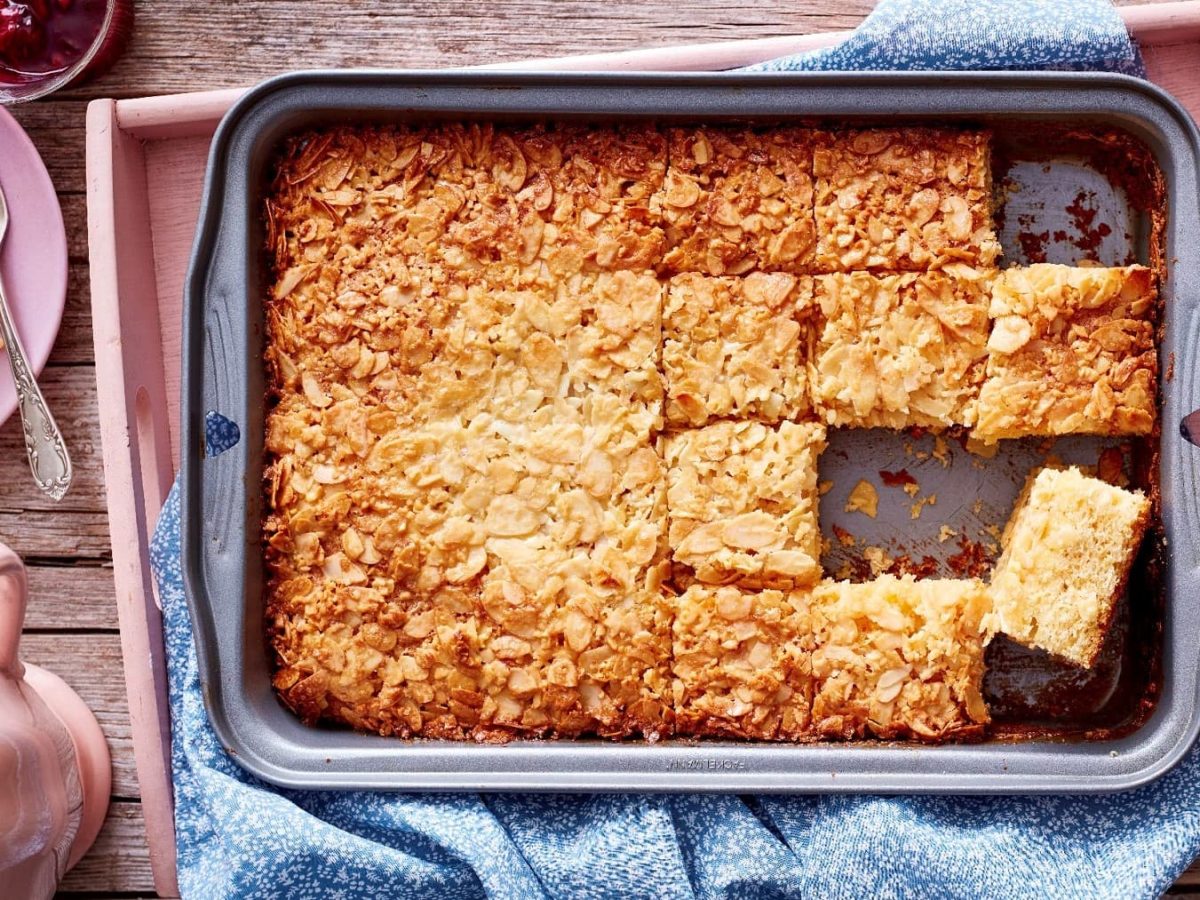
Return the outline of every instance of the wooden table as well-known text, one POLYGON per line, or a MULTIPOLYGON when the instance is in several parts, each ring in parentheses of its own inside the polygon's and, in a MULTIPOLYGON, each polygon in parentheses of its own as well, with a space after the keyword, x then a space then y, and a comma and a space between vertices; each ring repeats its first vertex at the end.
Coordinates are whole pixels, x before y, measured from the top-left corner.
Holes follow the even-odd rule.
MULTIPOLYGON (((40 150, 59 191, 70 247, 69 295, 61 333, 41 382, 70 444, 76 467, 75 486, 58 507, 38 495, 28 474, 17 420, 0 428, 0 538, 23 556, 29 568, 32 597, 22 649, 26 659, 54 670, 73 685, 97 714, 113 754, 113 802, 106 825, 91 853, 65 879, 63 892, 128 897, 153 894, 131 747, 116 615, 98 425, 87 262, 84 155, 85 102, 96 97, 130 97, 250 84, 275 73, 300 67, 363 66, 433 67, 672 44, 854 28, 874 4, 869 0, 693 0, 683 5, 665 0, 531 0, 488 3, 454 0, 432 5, 407 2, 262 0, 183 2, 176 0, 138 0, 136 32, 128 52, 111 73, 93 84, 14 110, 40 150)), ((1170 59, 1171 73, 1200 91, 1200 59, 1170 59)), ((1174 890, 1200 894, 1200 867, 1193 867, 1174 890)))

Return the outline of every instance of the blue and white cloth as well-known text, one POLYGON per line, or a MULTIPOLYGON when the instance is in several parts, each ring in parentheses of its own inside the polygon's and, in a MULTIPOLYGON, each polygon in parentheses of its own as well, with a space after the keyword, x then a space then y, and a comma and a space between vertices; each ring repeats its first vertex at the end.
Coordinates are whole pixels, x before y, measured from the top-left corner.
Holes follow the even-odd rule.
MULTIPOLYGON (((1174 771, 1144 790, 1108 797, 977 798, 837 796, 506 795, 301 792, 277 790, 250 777, 223 751, 206 718, 181 577, 179 497, 173 490, 159 520, 151 551, 164 613, 170 687, 179 879, 186 898, 514 898, 574 898, 1149 897, 1163 892, 1200 851, 1200 754, 1194 752, 1174 771)), ((1138 56, 1113 8, 1101 0, 886 0, 843 46, 764 64, 760 70, 913 68, 1090 69, 1141 72, 1138 56)), ((209 438, 210 453, 225 448, 238 435, 216 421, 209 438)))
POLYGON ((1116 9, 1106 0, 883 0, 846 41, 833 47, 773 60, 749 67, 747 71, 1054 70, 1108 71, 1145 77, 1143 63, 1116 9))

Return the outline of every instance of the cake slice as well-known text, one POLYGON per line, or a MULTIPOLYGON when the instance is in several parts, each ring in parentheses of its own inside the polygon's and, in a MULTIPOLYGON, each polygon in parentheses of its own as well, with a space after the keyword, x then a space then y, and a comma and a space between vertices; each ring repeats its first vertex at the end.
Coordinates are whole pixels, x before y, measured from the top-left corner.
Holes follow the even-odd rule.
POLYGON ((812 169, 812 131, 783 127, 766 131, 702 127, 668 131, 669 166, 662 190, 653 197, 652 210, 663 219, 668 245, 662 268, 666 273, 695 272, 716 276, 745 274, 751 271, 810 272, 815 239, 812 169))
POLYGON ((812 727, 818 736, 848 739, 872 736, 886 739, 911 737, 932 741, 979 735, 990 717, 982 697, 984 635, 982 623, 988 607, 985 586, 974 580, 914 580, 910 574, 901 578, 885 575, 866 583, 822 582, 813 592, 811 613, 813 650, 811 660, 813 686, 812 727))
POLYGON ((1072 434, 1145 435, 1154 429, 1157 368, 1154 319, 1157 303, 1153 272, 1142 266, 1107 268, 1039 264, 1002 271, 993 283, 989 314, 993 322, 988 344, 987 375, 979 396, 974 436, 989 443, 1002 438, 1072 434))
POLYGON ((679 734, 727 736, 761 740, 796 740, 808 736, 811 690, 808 668, 811 630, 808 618, 809 592, 746 591, 732 585, 716 587, 694 584, 675 600, 672 666, 676 727, 679 734))
POLYGON ((502 263, 519 271, 523 282, 589 272, 655 268, 661 263, 665 239, 662 228, 649 209, 651 197, 661 189, 666 168, 666 138, 653 126, 631 125, 608 129, 566 125, 499 127, 446 125, 432 131, 433 136, 448 131, 456 140, 464 160, 464 174, 470 187, 443 240, 430 250, 458 269, 502 263))
POLYGON ((775 427, 748 421, 721 421, 700 429, 671 433, 666 442, 669 524, 668 539, 676 582, 686 584, 695 579, 712 584, 737 583, 747 587, 785 587, 813 585, 820 577, 820 532, 818 520, 817 462, 825 446, 825 428, 818 424, 784 422, 775 427))
POLYGON ((1072 468, 1060 470, 1046 468, 1030 477, 1002 536, 1002 554, 994 570, 989 590, 993 605, 988 631, 1001 633, 1026 646, 1043 649, 1085 668, 1095 663, 1149 520, 1150 502, 1141 492, 1122 489, 1072 468))
POLYGON ((819 133, 814 153, 815 207, 817 230, 816 272, 925 270, 956 261, 983 268, 993 266, 1001 250, 993 230, 990 164, 990 136, 987 132, 921 128, 851 130, 819 133))
POLYGON ((815 302, 819 315, 811 361, 811 395, 818 414, 829 425, 900 428, 914 425, 937 428, 968 424, 983 375, 987 337, 987 288, 992 272, 954 263, 939 271, 877 275, 865 272, 823 275, 815 278, 815 302))
POLYGON ((716 417, 752 418, 768 422, 801 416, 809 410, 805 366, 808 318, 811 310, 812 279, 785 273, 753 273, 744 277, 716 277, 694 274, 678 275, 670 281, 664 308, 662 366, 667 385, 666 417, 671 424, 699 426, 716 417))

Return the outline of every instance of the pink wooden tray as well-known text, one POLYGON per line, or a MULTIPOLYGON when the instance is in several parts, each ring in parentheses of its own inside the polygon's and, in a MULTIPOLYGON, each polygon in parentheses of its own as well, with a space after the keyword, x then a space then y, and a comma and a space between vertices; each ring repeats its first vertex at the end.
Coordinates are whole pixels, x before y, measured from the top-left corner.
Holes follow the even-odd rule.
MULTIPOLYGON (((219 120, 242 90, 234 90, 90 103, 87 118, 87 163, 90 266, 100 419, 118 608, 135 755, 156 889, 163 896, 177 896, 167 698, 160 608, 154 593, 148 559, 148 541, 178 465, 180 346, 182 287, 196 221, 209 142, 219 120)), ((846 33, 729 42, 504 64, 507 68, 573 70, 718 70, 837 43, 846 33)), ((1125 8, 1121 12, 1144 51, 1151 76, 1200 117, 1200 0, 1125 8)))

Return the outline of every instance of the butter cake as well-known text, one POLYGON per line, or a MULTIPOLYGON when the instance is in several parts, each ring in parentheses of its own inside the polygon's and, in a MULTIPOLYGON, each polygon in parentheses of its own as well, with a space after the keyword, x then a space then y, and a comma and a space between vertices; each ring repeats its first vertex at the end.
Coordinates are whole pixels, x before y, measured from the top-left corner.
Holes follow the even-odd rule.
POLYGON ((820 577, 820 530, 818 520, 817 460, 825 445, 825 429, 820 424, 783 422, 774 427, 750 421, 721 421, 696 430, 688 430, 668 435, 665 451, 667 469, 669 521, 668 542, 677 584, 693 579, 712 584, 736 583, 748 587, 784 587, 813 585, 820 577))
POLYGON ((1049 651, 1081 667, 1091 667, 1098 656, 1148 523, 1151 502, 1139 491, 1125 490, 1071 468, 1063 470, 1045 468, 1031 475, 1001 538, 1002 554, 994 570, 989 588, 994 608, 989 627, 1025 645, 1049 651))
POLYGON ((811 361, 811 394, 819 415, 830 425, 901 428, 913 425, 935 427, 968 424, 984 372, 988 331, 988 288, 991 272, 952 263, 937 272, 878 275, 864 272, 818 276, 815 280, 815 302, 819 315, 811 361))
POLYGON ((980 393, 974 436, 990 443, 1000 438, 1087 433, 1113 435, 1149 434, 1154 427, 1157 377, 1154 316, 1158 305, 1153 273, 1145 267, 1102 268, 1041 264, 1003 271, 993 283, 989 314, 993 322, 988 344, 987 376, 980 393))
POLYGON ((673 628, 674 703, 677 729, 682 734, 717 735, 764 740, 797 740, 808 736, 811 703, 809 593, 802 591, 747 591, 731 585, 713 586, 694 584, 677 599, 673 628))
POLYGON ((662 266, 667 273, 696 272, 714 276, 746 274, 751 271, 810 272, 815 242, 815 222, 813 214, 812 132, 795 128, 778 128, 764 131, 702 127, 668 131, 669 169, 662 189, 654 198, 652 208, 662 219, 668 243, 662 266))
POLYGON ((663 315, 662 367, 666 380, 666 417, 670 423, 698 426, 716 417, 739 416, 771 422, 803 415, 809 408, 805 371, 806 325, 811 311, 812 279, 785 273, 753 273, 743 277, 714 277, 696 274, 677 275, 669 282, 663 315))
POLYGON ((956 261, 984 269, 993 266, 1001 250, 993 230, 990 161, 990 136, 987 132, 922 128, 852 130, 818 133, 814 154, 817 247, 815 261, 819 272, 842 272, 860 270, 925 270, 956 261))
POLYGON ((982 583, 972 580, 914 580, 912 576, 883 575, 867 583, 821 582, 812 595, 812 729, 820 736, 846 739, 867 736, 929 740, 978 736, 990 719, 981 693, 984 670, 983 619, 988 610, 988 595, 982 583))
POLYGON ((821 581, 817 470, 828 427, 970 427, 982 439, 1067 433, 1148 434, 1155 424, 1154 282, 1148 270, 1035 266, 995 273, 999 247, 992 232, 988 134, 922 127, 815 132, 799 128, 442 124, 314 130, 285 140, 264 209, 273 276, 265 300, 267 396, 264 485, 267 623, 279 697, 306 722, 337 722, 387 735, 485 741, 524 737, 662 738, 675 734, 792 741, 873 737, 940 740, 977 737, 989 720, 981 692, 984 640, 998 629, 1087 666, 1098 647, 1149 515, 1145 498, 1073 473, 1039 474, 1012 519, 992 585, 881 576, 865 584, 821 581))

